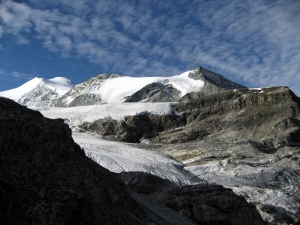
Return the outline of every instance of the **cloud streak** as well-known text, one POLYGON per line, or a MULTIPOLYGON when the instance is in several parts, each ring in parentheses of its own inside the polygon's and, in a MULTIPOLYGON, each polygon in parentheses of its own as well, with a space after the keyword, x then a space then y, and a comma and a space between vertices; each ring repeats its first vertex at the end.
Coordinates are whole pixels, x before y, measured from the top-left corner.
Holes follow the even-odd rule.
POLYGON ((0 69, 0 80, 8 80, 12 82, 14 81, 21 80, 28 80, 33 79, 33 76, 29 74, 24 73, 15 71, 11 72, 9 72, 6 70, 0 69))
POLYGON ((300 89, 300 29, 297 29, 300 21, 300 4, 296 1, 232 1, 226 0, 221 2, 216 0, 206 1, 187 1, 181 0, 172 2, 151 0, 139 1, 112 1, 108 3, 104 1, 68 1, 57 0, 47 3, 31 0, 29 5, 8 1, 0 2, 0 36, 7 35, 13 35, 17 44, 29 44, 37 40, 49 51, 58 52, 64 57, 85 58, 94 63, 99 64, 109 72, 118 72, 136 76, 173 75, 198 66, 202 66, 222 74, 228 78, 251 87, 258 86, 265 86, 284 85, 289 86, 300 96, 300 89))

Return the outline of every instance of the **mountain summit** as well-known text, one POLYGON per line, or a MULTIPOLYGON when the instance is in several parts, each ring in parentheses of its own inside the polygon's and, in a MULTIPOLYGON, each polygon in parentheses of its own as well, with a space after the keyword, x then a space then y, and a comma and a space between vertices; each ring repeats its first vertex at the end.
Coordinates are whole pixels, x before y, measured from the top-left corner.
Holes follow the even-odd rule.
POLYGON ((0 92, 0 96, 6 97, 11 99, 23 105, 25 105, 31 108, 42 107, 49 107, 54 106, 54 100, 65 94, 69 90, 75 86, 69 79, 62 77, 57 77, 50 79, 39 78, 35 77, 35 78, 29 81, 17 88, 6 91, 0 92))
POLYGON ((205 69, 201 67, 187 71, 179 75, 167 77, 137 77, 123 76, 116 74, 101 74, 75 86, 67 78, 56 78, 48 80, 40 78, 36 78, 15 89, 7 91, 0 92, 0 96, 8 97, 21 104, 31 108, 46 107, 54 107, 52 106, 64 107, 90 105, 96 105, 105 103, 120 102, 184 102, 188 100, 202 96, 223 92, 225 90, 243 88, 242 86, 221 76, 221 75, 205 69))

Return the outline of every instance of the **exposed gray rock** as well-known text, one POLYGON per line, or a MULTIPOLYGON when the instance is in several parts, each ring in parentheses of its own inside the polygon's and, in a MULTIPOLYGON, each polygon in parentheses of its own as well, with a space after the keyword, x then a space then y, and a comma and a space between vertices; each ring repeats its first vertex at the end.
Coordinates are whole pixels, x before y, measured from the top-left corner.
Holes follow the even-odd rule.
POLYGON ((151 83, 151 84, 145 86, 135 93, 130 96, 126 97, 125 103, 126 102, 141 102, 139 101, 148 102, 176 102, 179 100, 181 92, 175 88, 170 84, 155 83, 151 83))
POLYGON ((176 128, 184 125, 185 123, 180 116, 167 114, 162 116, 147 113, 141 115, 131 116, 127 116, 124 121, 118 121, 110 119, 102 119, 92 122, 83 123, 83 124, 79 126, 80 128, 97 133, 104 136, 111 135, 116 136, 114 137, 122 141, 131 142, 133 143, 138 142, 139 139, 144 138, 151 138, 157 136, 159 132, 160 132, 176 128))

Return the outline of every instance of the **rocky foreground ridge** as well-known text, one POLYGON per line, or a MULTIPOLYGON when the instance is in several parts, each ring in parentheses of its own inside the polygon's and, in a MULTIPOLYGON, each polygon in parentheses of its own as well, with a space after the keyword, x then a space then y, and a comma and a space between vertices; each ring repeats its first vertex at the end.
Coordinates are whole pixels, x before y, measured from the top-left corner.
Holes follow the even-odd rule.
POLYGON ((110 137, 129 142, 142 142, 138 146, 165 153, 184 163, 186 168, 202 179, 231 188, 237 193, 242 195, 250 202, 254 203, 262 216, 270 224, 298 224, 300 220, 300 200, 299 196, 300 178, 300 100, 288 87, 275 87, 251 90, 247 89, 237 89, 198 98, 184 103, 174 104, 173 108, 177 111, 176 115, 158 115, 146 114, 126 117, 124 121, 102 120, 83 124, 81 128, 98 133, 104 136, 110 137))
POLYGON ((7 224, 264 224, 260 216, 253 206, 247 203, 243 197, 235 195, 231 190, 217 185, 210 185, 205 183, 194 186, 179 187, 167 181, 142 173, 123 173, 118 176, 110 172, 86 157, 84 151, 73 141, 69 127, 61 119, 53 120, 44 118, 40 113, 19 105, 11 100, 4 98, 0 98, 0 196, 1 200, 0 209, 0 224, 7 224))

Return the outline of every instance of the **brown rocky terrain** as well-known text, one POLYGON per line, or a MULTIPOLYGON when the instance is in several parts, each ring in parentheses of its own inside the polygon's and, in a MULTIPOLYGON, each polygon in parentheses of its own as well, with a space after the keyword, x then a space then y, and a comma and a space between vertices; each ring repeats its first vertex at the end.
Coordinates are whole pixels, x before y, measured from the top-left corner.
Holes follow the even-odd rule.
POLYGON ((155 142, 166 143, 180 143, 198 140, 209 139, 224 134, 236 133, 233 139, 244 139, 250 141, 255 147, 266 148, 300 143, 300 123, 299 118, 300 104, 299 98, 292 93, 287 87, 279 87, 277 88, 267 88, 260 90, 256 90, 240 89, 198 98, 185 103, 176 104, 172 107, 181 115, 157 115, 147 114, 131 116, 126 117, 124 121, 106 120, 99 120, 92 123, 85 123, 79 127, 104 135, 114 135, 121 140, 131 142, 135 142, 143 136, 155 142))

